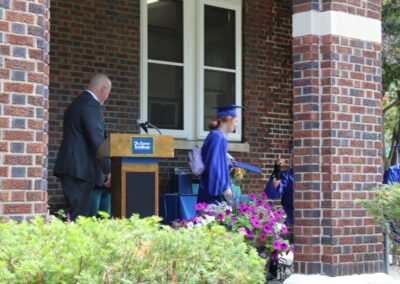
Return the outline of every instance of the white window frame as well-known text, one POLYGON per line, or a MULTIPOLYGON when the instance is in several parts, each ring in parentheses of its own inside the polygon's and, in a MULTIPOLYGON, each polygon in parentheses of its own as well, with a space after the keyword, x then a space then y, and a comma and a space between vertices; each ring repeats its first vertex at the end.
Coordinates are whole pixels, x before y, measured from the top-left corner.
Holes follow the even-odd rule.
MULTIPOLYGON (((162 134, 171 135, 180 139, 194 140, 203 139, 207 136, 208 132, 203 130, 204 120, 204 34, 204 5, 219 7, 234 10, 235 14, 236 34, 235 36, 236 44, 235 50, 236 54, 235 65, 236 75, 235 97, 236 104, 242 104, 242 86, 241 82, 242 78, 241 74, 242 50, 242 0, 183 0, 183 66, 184 70, 183 75, 183 97, 184 101, 183 130, 162 129, 162 134)), ((147 43, 148 37, 147 0, 141 0, 141 33, 140 68, 141 72, 140 81, 140 119, 148 121, 148 63, 163 63, 153 60, 148 60, 148 47, 147 43)), ((237 116, 238 127, 235 133, 229 134, 227 138, 231 141, 241 141, 242 133, 242 126, 241 128, 242 116, 240 109, 237 116)), ((219 68, 211 68, 215 70, 226 70, 219 68)))

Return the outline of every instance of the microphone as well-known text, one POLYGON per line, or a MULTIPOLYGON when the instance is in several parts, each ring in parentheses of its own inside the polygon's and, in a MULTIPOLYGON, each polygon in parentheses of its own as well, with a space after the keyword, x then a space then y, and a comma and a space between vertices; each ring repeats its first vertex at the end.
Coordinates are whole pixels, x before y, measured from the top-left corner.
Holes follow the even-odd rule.
POLYGON ((143 122, 141 119, 137 119, 137 123, 142 130, 147 134, 148 134, 148 124, 147 122, 143 122))

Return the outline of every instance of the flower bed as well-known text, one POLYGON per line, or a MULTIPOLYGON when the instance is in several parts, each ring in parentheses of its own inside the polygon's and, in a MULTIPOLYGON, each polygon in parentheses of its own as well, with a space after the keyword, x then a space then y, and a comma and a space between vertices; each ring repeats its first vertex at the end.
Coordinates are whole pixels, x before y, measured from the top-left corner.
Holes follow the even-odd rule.
POLYGON ((248 245, 255 247, 263 246, 267 256, 276 256, 282 253, 288 252, 291 248, 288 242, 284 237, 288 232, 285 222, 285 213, 281 210, 274 208, 272 202, 268 201, 265 193, 261 193, 259 196, 252 194, 248 195, 248 202, 240 201, 231 207, 225 203, 215 204, 210 204, 200 203, 196 205, 196 209, 199 213, 199 215, 190 219, 188 222, 184 220, 175 223, 173 227, 178 228, 182 227, 190 229, 206 225, 209 227, 216 225, 222 225, 227 231, 240 234, 248 245))

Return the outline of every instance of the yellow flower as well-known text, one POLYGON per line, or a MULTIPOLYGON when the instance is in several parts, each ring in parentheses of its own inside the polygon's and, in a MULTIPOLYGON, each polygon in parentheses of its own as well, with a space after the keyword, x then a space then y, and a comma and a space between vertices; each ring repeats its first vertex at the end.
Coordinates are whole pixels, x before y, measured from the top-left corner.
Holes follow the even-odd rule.
POLYGON ((232 167, 230 171, 230 176, 232 179, 239 180, 243 179, 245 175, 246 171, 244 169, 237 167, 232 167))

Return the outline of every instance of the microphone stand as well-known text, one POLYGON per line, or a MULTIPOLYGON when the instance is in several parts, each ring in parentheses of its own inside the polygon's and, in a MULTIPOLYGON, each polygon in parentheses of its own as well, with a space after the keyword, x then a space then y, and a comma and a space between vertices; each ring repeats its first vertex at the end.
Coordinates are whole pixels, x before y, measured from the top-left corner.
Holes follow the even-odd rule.
POLYGON ((159 128, 149 122, 146 122, 149 128, 151 128, 155 129, 158 133, 159 135, 163 135, 162 134, 159 128))

